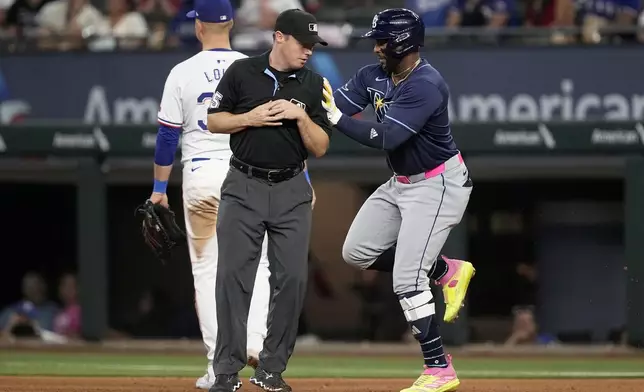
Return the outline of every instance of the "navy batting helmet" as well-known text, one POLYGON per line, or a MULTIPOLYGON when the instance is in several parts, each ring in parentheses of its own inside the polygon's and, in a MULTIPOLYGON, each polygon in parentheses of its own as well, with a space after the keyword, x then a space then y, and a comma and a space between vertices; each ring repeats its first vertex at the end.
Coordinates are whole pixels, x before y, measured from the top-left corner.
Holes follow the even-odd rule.
POLYGON ((375 15, 372 21, 371 30, 362 36, 365 38, 370 38, 378 40, 388 40, 387 44, 384 50, 385 54, 394 58, 400 59, 409 53, 417 51, 419 47, 424 46, 425 27, 421 18, 414 12, 408 9, 402 8, 393 8, 384 10, 375 15))

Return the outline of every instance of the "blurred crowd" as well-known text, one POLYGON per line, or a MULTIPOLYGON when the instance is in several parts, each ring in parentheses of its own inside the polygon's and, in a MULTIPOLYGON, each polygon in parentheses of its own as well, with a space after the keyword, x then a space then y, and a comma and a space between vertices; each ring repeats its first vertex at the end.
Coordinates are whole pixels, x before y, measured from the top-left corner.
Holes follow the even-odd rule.
POLYGON ((59 279, 57 292, 58 296, 57 301, 51 300, 48 295, 48 286, 42 275, 34 272, 29 272, 22 278, 22 298, 6 307, 0 311, 0 340, 12 340, 21 336, 37 336, 46 341, 55 342, 63 342, 79 338, 81 331, 81 310, 78 301, 78 294, 76 278, 73 273, 64 273, 59 279))
MULTIPOLYGON (((38 338, 48 343, 61 344, 83 339, 79 290, 76 275, 72 273, 62 273, 57 282, 56 298, 50 298, 47 280, 37 272, 28 272, 22 279, 21 298, 0 310, 0 343, 14 342, 22 338, 38 338)), ((592 331, 583 330, 548 333, 542 330, 539 323, 538 278, 536 264, 521 262, 516 265, 516 276, 512 281, 511 295, 514 303, 511 314, 494 317, 494 322, 489 325, 481 318, 470 326, 470 342, 503 342, 506 346, 529 345, 554 345, 562 343, 577 343, 588 344, 593 342, 592 331)), ((168 289, 143 287, 127 307, 117 309, 110 319, 106 339, 144 339, 157 338, 164 339, 187 338, 198 339, 200 335, 197 316, 193 304, 174 303, 168 289)), ((363 342, 410 342, 415 341, 400 310, 397 298, 391 294, 391 274, 370 270, 356 271, 355 279, 351 289, 360 303, 359 323, 354 338, 363 342)), ((336 292, 319 259, 310 252, 309 257, 311 294, 325 300, 336 300, 336 292)), ((298 325, 298 345, 316 345, 323 342, 308 321, 310 313, 316 309, 305 306, 298 325)), ((614 328, 602 341, 620 345, 626 345, 625 327, 614 328)), ((393 253, 389 251, 382 257, 393 257, 393 253)))
MULTIPOLYGON (((0 297, 0 343, 11 343, 23 339, 36 339, 55 344, 74 342, 83 339, 82 322, 81 295, 76 273, 64 272, 54 281, 35 271, 31 271, 22 276, 20 298, 7 304, 0 297)), ((175 338, 199 338, 201 334, 198 319, 192 298, 189 302, 179 301, 173 287, 148 286, 143 283, 125 304, 118 304, 110 309, 107 339, 148 338, 170 339, 175 338)), ((310 289, 321 298, 330 299, 335 296, 319 259, 310 251, 309 258, 310 289)), ((309 309, 305 308, 300 318, 298 328, 298 344, 317 344, 320 339, 313 332, 308 321, 309 309)), ((112 293, 114 299, 120 293, 112 293)))
MULTIPOLYGON (((262 49, 268 47, 272 39, 272 29, 276 16, 284 10, 292 8, 304 9, 315 14, 320 22, 320 31, 333 47, 346 47, 354 37, 370 25, 372 17, 377 11, 391 7, 405 7, 416 11, 424 19, 429 35, 472 40, 498 40, 500 35, 528 42, 532 39, 555 44, 615 42, 644 42, 644 33, 637 31, 636 27, 644 28, 644 0, 353 0, 232 0, 237 11, 232 45, 239 50, 262 49)), ((38 50, 64 50, 87 49, 93 50, 162 49, 186 46, 196 46, 193 21, 185 17, 186 12, 192 9, 193 0, 0 0, 0 40, 4 45, 17 50, 29 43, 38 50)))

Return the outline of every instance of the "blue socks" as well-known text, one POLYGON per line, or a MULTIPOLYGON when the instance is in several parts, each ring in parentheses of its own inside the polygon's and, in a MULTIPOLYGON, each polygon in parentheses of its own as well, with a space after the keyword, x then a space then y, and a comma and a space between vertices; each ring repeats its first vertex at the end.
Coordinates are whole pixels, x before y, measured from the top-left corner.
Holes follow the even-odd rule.
POLYGON ((425 328, 425 333, 417 334, 419 335, 414 334, 415 338, 419 341, 424 358, 424 362, 427 367, 439 367, 444 368, 448 366, 442 343, 442 339, 439 333, 437 324, 434 319, 434 315, 423 319, 411 323, 413 332, 415 326, 415 328, 420 330, 421 326, 425 328))
POLYGON ((421 292, 413 292, 398 296, 401 300, 401 306, 403 301, 413 305, 407 310, 403 304, 403 310, 405 310, 405 315, 411 328, 413 336, 419 341, 424 358, 424 362, 427 367, 437 367, 444 368, 448 366, 447 360, 444 351, 441 337, 439 333, 438 326, 433 313, 433 304, 429 303, 423 304, 420 298, 424 297, 428 294, 421 292), (432 309, 431 314, 426 311, 428 307, 432 309))

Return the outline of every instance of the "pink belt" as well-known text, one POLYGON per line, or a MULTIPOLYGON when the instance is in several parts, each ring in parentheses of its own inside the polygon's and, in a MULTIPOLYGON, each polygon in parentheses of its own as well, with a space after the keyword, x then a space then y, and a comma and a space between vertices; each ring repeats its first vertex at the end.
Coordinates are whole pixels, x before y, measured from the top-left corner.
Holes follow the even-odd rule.
POLYGON ((401 183, 410 184, 422 181, 430 178, 435 177, 454 167, 463 163, 463 159, 460 153, 457 154, 445 162, 434 168, 423 173, 420 173, 408 176, 395 176, 395 180, 401 183))

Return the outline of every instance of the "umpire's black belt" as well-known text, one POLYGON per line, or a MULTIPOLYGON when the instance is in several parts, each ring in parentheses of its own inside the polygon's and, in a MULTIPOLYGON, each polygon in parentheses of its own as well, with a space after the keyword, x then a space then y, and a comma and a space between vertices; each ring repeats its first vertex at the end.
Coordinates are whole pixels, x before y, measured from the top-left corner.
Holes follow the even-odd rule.
POLYGON ((299 167, 292 168, 274 169, 261 168, 249 165, 232 156, 230 160, 230 164, 231 166, 252 177, 273 183, 279 183, 291 179, 303 171, 303 164, 299 167))

